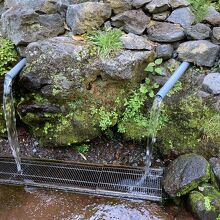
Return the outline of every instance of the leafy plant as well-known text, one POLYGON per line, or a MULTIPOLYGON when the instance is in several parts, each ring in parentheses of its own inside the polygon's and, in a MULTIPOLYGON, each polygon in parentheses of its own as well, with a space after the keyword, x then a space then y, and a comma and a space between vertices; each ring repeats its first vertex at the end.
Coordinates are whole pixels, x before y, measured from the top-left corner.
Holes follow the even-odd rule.
POLYGON ((212 208, 210 203, 211 203, 210 199, 208 198, 210 197, 204 196, 204 202, 205 208, 207 211, 211 211, 212 208))
POLYGON ((136 138, 141 139, 148 136, 149 135, 160 127, 164 121, 165 120, 158 119, 158 127, 152 126, 153 122, 152 121, 152 116, 153 112, 144 113, 143 109, 144 105, 148 98, 153 98, 154 96, 154 89, 156 89, 159 87, 158 84, 155 84, 151 85, 150 79, 146 78, 145 83, 141 84, 139 88, 133 92, 131 96, 125 100, 125 111, 124 111, 122 119, 119 121, 118 126, 118 130, 121 134, 122 133, 130 132, 130 137, 136 139, 136 138), (136 134, 131 130, 137 130, 136 134))
POLYGON ((183 85, 182 85, 181 81, 177 81, 175 85, 170 91, 167 95, 169 97, 170 97, 176 93, 177 93, 183 89, 183 85))
POLYGON ((0 38, 0 76, 1 76, 8 72, 16 61, 17 61, 17 54, 14 47, 13 43, 9 40, 2 38, 0 38))
POLYGON ((113 30, 106 31, 102 31, 100 30, 92 32, 89 34, 88 34, 87 38, 96 49, 98 54, 101 58, 107 58, 113 53, 114 53, 119 50, 122 49, 123 46, 121 41, 120 38, 122 35, 122 31, 118 29, 111 29, 113 30))
POLYGON ((99 118, 99 125, 103 131, 105 130, 113 124, 113 121, 117 120, 118 116, 117 112, 115 111, 117 110, 112 111, 108 111, 102 106, 102 107, 98 108, 100 109, 92 107, 91 110, 92 115, 97 115, 99 118))
POLYGON ((89 145, 85 144, 82 144, 77 146, 76 145, 75 150, 79 153, 84 153, 88 152, 89 148, 89 145))
POLYGON ((162 58, 158 58, 160 59, 156 59, 154 62, 150 62, 144 70, 147 72, 149 72, 153 74, 163 75, 162 74, 163 70, 161 66, 161 65, 163 61, 163 60, 162 58))
POLYGON ((206 1, 208 0, 189 0, 189 2, 192 8, 192 10, 195 15, 195 22, 198 23, 202 21, 206 15, 208 10, 209 5, 211 4, 210 0, 206 1))

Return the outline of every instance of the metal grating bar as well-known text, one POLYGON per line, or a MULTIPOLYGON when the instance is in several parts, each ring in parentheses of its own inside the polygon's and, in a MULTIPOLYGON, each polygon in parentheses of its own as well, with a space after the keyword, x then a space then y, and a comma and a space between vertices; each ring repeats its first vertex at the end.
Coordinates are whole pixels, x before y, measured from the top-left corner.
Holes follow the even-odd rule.
POLYGON ((140 179, 144 174, 143 168, 124 167, 89 164, 74 163, 61 161, 30 160, 22 159, 22 166, 23 174, 17 174, 16 165, 13 158, 0 158, 0 184, 4 184, 21 185, 43 187, 55 189, 66 190, 81 193, 87 193, 108 196, 123 197, 158 201, 162 201, 162 193, 161 180, 163 173, 163 169, 150 169, 149 173, 141 184, 138 184, 140 179))

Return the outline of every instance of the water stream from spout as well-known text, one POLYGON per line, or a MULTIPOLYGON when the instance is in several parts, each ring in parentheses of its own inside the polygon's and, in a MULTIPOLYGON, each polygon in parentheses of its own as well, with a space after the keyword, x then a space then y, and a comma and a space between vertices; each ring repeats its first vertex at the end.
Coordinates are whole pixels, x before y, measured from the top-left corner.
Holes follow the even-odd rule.
POLYGON ((3 101, 4 115, 6 123, 6 128, 7 128, 9 144, 12 151, 12 153, 16 163, 18 173, 22 173, 21 165, 20 150, 18 139, 18 136, 16 126, 16 120, 15 115, 14 102, 12 88, 12 79, 9 75, 5 77, 4 88, 3 101))
MULTIPOLYGON (((162 99, 160 96, 156 96, 156 97, 154 100, 152 107, 150 111, 150 116, 148 124, 149 124, 149 136, 147 141, 146 152, 146 156, 144 172, 143 176, 138 180, 137 181, 135 185, 138 186, 143 186, 147 177, 149 174, 152 158, 152 154, 153 146, 156 141, 157 131, 158 131, 158 127, 160 124, 160 117, 161 109, 162 99)), ((128 189, 131 191, 133 190, 133 186, 132 189, 128 189)))

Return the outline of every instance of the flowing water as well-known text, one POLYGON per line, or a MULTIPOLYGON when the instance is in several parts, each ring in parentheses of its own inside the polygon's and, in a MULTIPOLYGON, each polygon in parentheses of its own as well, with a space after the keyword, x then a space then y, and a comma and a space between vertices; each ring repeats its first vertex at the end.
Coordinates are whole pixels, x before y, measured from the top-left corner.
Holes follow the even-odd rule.
MULTIPOLYGON (((139 186, 140 186, 144 185, 146 178, 149 174, 149 170, 151 165, 152 156, 152 152, 153 146, 156 141, 157 131, 160 124, 160 117, 161 109, 162 99, 160 96, 156 96, 156 97, 154 100, 152 107, 150 111, 149 126, 149 136, 147 141, 146 152, 145 168, 145 172, 141 179, 137 181, 136 185, 139 186)), ((131 191, 133 190, 133 186, 130 190, 131 191)))
POLYGON ((16 122, 15 113, 13 96, 12 87, 12 78, 8 76, 6 76, 5 79, 4 86, 3 103, 4 113, 8 135, 9 144, 12 151, 12 154, 15 159, 18 173, 22 173, 21 164, 20 153, 19 155, 20 149, 18 140, 18 136, 16 126, 16 122))

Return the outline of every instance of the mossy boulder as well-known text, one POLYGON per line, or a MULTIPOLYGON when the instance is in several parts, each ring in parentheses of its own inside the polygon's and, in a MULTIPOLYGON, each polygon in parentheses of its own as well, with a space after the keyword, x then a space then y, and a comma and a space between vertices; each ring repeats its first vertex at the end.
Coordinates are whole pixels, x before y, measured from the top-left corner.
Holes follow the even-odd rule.
POLYGON ((115 125, 123 110, 124 106, 124 100, 140 83, 146 76, 144 69, 148 63, 154 59, 155 54, 151 51, 138 51, 122 50, 108 58, 98 58, 95 50, 89 46, 86 40, 82 41, 77 41, 67 37, 57 37, 42 41, 31 43, 27 48, 27 65, 21 74, 20 81, 20 85, 22 97, 18 106, 18 112, 22 121, 29 125, 34 134, 39 137, 43 144, 57 146, 65 145, 82 142, 93 139, 99 135, 101 131, 115 125))
POLYGON ((187 154, 181 156, 175 160, 166 168, 164 177, 163 182, 164 189, 168 194, 171 197, 179 197, 188 193, 194 189, 195 189, 203 182, 208 182, 210 178, 211 175, 210 166, 206 159, 204 157, 194 154, 187 154))
POLYGON ((158 136, 159 140, 158 145, 159 150, 165 158, 172 155, 179 155, 192 152, 200 154, 206 157, 217 156, 219 155, 220 137, 220 113, 216 111, 207 104, 202 98, 197 96, 194 94, 184 94, 180 96, 182 98, 175 99, 174 102, 165 105, 165 111, 168 119, 166 125, 159 131, 158 136))
POLYGON ((211 185, 207 184, 204 184, 199 187, 200 190, 190 192, 189 196, 188 197, 188 203, 192 211, 198 218, 198 219, 205 220, 213 220, 218 218, 220 214, 220 192, 215 188, 211 185))

